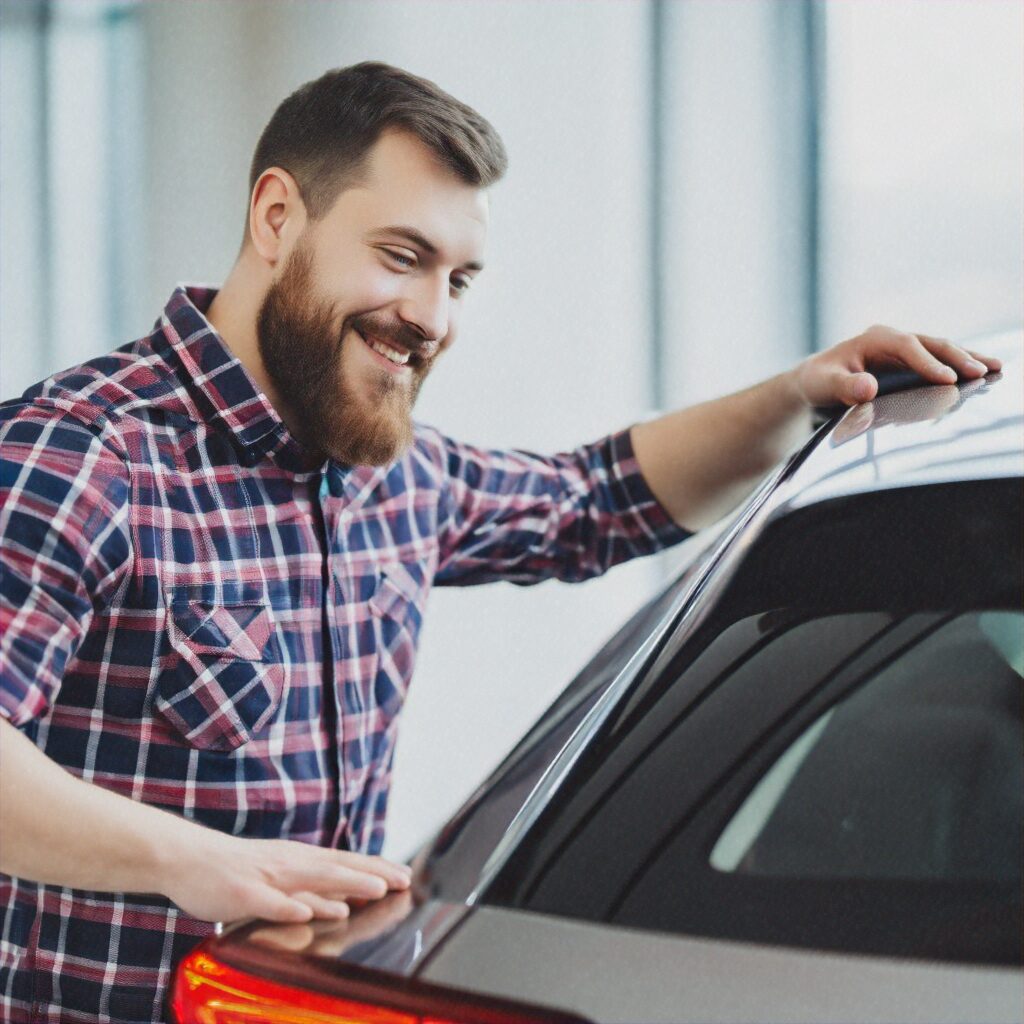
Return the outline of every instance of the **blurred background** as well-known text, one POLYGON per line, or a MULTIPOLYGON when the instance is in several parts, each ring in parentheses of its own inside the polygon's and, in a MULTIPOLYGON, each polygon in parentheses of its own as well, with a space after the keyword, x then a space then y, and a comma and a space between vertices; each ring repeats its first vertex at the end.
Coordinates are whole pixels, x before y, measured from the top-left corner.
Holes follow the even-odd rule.
MULTIPOLYGON (((487 271, 472 289, 459 344, 423 390, 418 417, 465 441, 554 452, 652 414, 737 389, 878 321, 959 339, 1021 322, 1023 305, 1024 5, 1018 2, 739 0, 167 0, 1 0, 0 5, 0 397, 10 398, 40 378, 147 333, 178 281, 220 283, 235 259, 247 210, 247 165, 261 129, 283 96, 328 68, 378 58, 426 76, 478 109, 501 131, 510 154, 510 173, 493 191, 487 271)), ((400 741, 386 853, 404 857, 459 804, 606 637, 687 554, 678 549, 585 585, 434 590, 400 741)))

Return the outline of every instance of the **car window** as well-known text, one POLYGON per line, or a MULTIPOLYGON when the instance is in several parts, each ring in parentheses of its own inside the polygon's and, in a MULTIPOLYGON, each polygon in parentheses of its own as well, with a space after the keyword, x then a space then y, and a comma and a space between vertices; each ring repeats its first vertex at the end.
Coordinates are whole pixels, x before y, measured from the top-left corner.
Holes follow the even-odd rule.
POLYGON ((1021 667, 1024 620, 1018 612, 973 612, 953 617, 883 667, 870 681, 815 719, 763 775, 722 832, 710 853, 710 865, 719 871, 793 878, 890 878, 1011 882, 1018 876, 1024 815, 1024 776, 1020 738, 1021 667))
POLYGON ((1021 956, 1021 674, 1021 487, 1014 479, 876 492, 837 499, 777 516, 749 549, 713 607, 667 642, 654 668, 627 692, 483 897, 484 902, 662 931, 850 951, 994 963, 1013 962, 1021 956))

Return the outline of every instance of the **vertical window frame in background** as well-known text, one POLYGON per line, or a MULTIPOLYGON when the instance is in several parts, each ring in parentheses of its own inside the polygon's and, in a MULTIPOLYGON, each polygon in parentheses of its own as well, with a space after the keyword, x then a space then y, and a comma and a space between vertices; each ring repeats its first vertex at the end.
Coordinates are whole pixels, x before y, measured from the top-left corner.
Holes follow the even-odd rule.
POLYGON ((824 59, 820 12, 813 0, 788 3, 724 4, 709 0, 674 3, 654 0, 652 57, 654 90, 651 256, 658 279, 651 292, 656 330, 650 371, 661 376, 650 387, 659 407, 679 407, 737 390, 791 366, 822 343, 819 320, 819 118, 824 59))
POLYGON ((89 2, 62 0, 18 0, 3 5, 2 30, 5 48, 23 42, 35 67, 34 87, 27 97, 20 87, 14 100, 5 97, 4 261, 0 268, 0 295, 15 298, 4 302, 5 317, 0 337, 0 398, 12 398, 46 375, 123 344, 142 285, 143 241, 142 41, 136 0, 89 2), (12 211, 21 211, 21 228, 13 239, 7 231, 12 211))
POLYGON ((45 183, 48 179, 48 85, 46 39, 51 4, 45 0, 16 0, 0 5, 0 99, 4 103, 0 138, 0 352, 0 398, 9 398, 43 373, 43 367, 52 364, 52 308, 48 300, 52 290, 49 278, 50 262, 45 256, 53 249, 45 183), (30 109, 9 108, 13 96, 15 105, 23 104, 30 109))

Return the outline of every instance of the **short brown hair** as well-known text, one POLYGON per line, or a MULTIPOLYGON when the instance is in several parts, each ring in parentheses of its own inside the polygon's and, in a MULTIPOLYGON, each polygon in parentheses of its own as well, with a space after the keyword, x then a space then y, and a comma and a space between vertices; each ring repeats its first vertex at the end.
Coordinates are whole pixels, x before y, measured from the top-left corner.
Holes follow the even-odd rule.
POLYGON ((327 213, 340 192, 359 173, 365 156, 386 128, 406 129, 431 149, 446 167, 469 185, 486 187, 500 178, 507 167, 507 156, 500 136, 486 119, 430 81, 380 62, 365 62, 345 68, 335 69, 300 87, 280 104, 262 133, 254 153, 249 178, 250 195, 261 173, 271 166, 281 167, 295 178, 309 217, 315 221, 327 213))

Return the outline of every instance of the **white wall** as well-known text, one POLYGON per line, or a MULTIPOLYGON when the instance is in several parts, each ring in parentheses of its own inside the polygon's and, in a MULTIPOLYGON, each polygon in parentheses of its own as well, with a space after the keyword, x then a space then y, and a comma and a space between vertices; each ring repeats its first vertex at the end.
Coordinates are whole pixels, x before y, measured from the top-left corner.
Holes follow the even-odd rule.
POLYGON ((830 11, 827 52, 831 70, 825 133, 823 284, 828 335, 843 338, 876 320, 959 340, 1020 323, 1024 307, 1024 4, 977 0, 920 5, 872 1, 834 5, 830 11))

